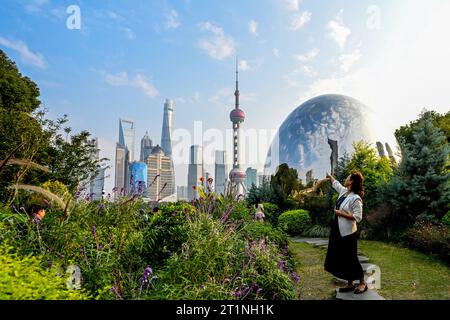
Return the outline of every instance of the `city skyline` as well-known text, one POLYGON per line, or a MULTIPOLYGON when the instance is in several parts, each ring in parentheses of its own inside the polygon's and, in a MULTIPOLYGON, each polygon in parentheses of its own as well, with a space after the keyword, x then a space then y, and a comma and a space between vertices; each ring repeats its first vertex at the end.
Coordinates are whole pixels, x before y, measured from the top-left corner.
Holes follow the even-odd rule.
MULTIPOLYGON (((36 82, 41 90, 41 101, 53 119, 68 113, 70 126, 77 132, 85 129, 98 138, 101 157, 109 157, 111 168, 106 171, 105 192, 114 187, 114 165, 117 131, 116 120, 121 117, 135 119, 136 137, 141 138, 147 130, 154 141, 161 141, 162 105, 166 98, 172 98, 176 105, 173 127, 193 131, 195 121, 202 121, 204 129, 212 128, 225 132, 229 126, 227 118, 233 103, 233 72, 235 55, 240 57, 240 67, 243 75, 241 99, 248 118, 245 128, 277 130, 289 113, 308 99, 320 94, 333 93, 346 94, 358 99, 376 111, 383 121, 378 133, 392 136, 393 130, 415 118, 424 107, 441 112, 447 111, 450 94, 446 87, 447 76, 450 72, 450 46, 445 33, 450 27, 450 3, 441 0, 425 3, 416 0, 350 1, 273 0, 261 1, 211 1, 207 8, 197 1, 117 1, 108 3, 46 0, 15 1, 5 0, 0 8, 1 20, 0 46, 17 64, 22 72, 36 82), (68 5, 78 5, 81 11, 81 29, 72 31, 66 27, 68 5)), ((186 185, 187 168, 177 167, 176 171, 177 185, 186 185)), ((264 159, 260 162, 244 164, 262 170, 264 159)), ((232 156, 232 146, 225 147, 228 156, 232 156)), ((214 172, 212 163, 205 171, 214 172)), ((384 137, 379 137, 380 141, 390 141, 384 137)))

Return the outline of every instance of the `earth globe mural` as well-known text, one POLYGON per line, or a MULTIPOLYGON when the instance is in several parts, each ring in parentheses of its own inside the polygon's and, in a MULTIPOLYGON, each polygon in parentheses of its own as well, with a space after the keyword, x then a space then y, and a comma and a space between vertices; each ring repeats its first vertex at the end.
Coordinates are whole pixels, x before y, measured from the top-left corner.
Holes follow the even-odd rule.
POLYGON ((279 164, 287 163, 291 167, 297 169, 300 178, 305 179, 306 173, 312 169, 314 178, 324 178, 326 173, 331 171, 331 149, 327 139, 338 141, 338 155, 339 159, 344 153, 351 154, 353 150, 352 143, 358 141, 363 140, 372 144, 376 143, 373 121, 374 112, 361 102, 353 98, 342 95, 330 94, 319 96, 307 101, 294 110, 281 125, 268 153, 264 170, 265 175, 274 174, 279 164))

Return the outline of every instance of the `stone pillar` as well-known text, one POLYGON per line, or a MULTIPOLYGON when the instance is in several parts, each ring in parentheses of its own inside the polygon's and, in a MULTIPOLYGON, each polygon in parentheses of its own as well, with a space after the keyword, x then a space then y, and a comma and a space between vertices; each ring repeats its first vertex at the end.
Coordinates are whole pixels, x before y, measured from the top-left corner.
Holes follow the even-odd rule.
POLYGON ((331 175, 335 175, 335 173, 338 163, 338 142, 334 140, 328 139, 328 143, 330 146, 331 150, 332 150, 330 159, 331 163, 331 175))

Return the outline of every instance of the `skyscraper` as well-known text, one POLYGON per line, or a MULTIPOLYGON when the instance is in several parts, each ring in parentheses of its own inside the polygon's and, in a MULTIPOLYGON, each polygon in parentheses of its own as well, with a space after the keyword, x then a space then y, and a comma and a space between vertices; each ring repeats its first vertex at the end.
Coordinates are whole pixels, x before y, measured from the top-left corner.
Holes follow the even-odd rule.
POLYGON ((231 111, 230 115, 230 119, 233 125, 233 168, 230 174, 231 188, 231 192, 235 194, 246 194, 246 189, 244 184, 246 177, 246 173, 242 170, 240 165, 239 150, 240 146, 239 144, 240 128, 240 124, 244 122, 245 118, 245 113, 240 109, 239 102, 239 97, 240 95, 238 83, 239 79, 238 68, 238 61, 236 58, 236 79, 235 102, 235 108, 231 111))
POLYGON ((128 154, 128 159, 129 163, 130 163, 135 160, 134 158, 135 142, 135 134, 134 123, 132 120, 120 118, 119 121, 119 144, 126 147, 128 154))
POLYGON ((125 193, 125 182, 127 170, 126 169, 128 165, 126 164, 128 163, 126 153, 126 148, 118 143, 116 144, 115 167, 115 196, 116 198, 121 194, 125 193))
POLYGON ((203 177, 203 156, 202 147, 197 145, 193 145, 190 149, 190 161, 188 171, 188 200, 192 200, 198 197, 198 192, 194 189, 194 185, 197 189, 197 187, 201 186, 200 178, 203 177))
POLYGON ((148 195, 151 201, 157 201, 173 195, 174 193, 172 190, 174 189, 173 182, 173 172, 172 159, 164 154, 164 152, 161 147, 158 145, 153 148, 151 155, 147 159, 147 167, 148 195))
POLYGON ((134 194, 135 193, 141 194, 145 196, 147 193, 148 179, 147 164, 143 162, 134 162, 130 164, 130 168, 129 168, 131 179, 131 187, 130 192, 134 194))
POLYGON ((257 188, 258 184, 257 169, 254 169, 250 167, 246 169, 246 186, 247 190, 250 190, 254 184, 257 188))
POLYGON ((166 156, 171 157, 172 155, 172 140, 173 118, 173 111, 174 105, 173 100, 167 98, 164 107, 164 113, 162 129, 161 140, 161 146, 166 156))
POLYGON ((188 199, 188 188, 185 186, 177 186, 177 200, 180 201, 187 201, 188 199))
POLYGON ((145 162, 148 156, 150 155, 153 148, 152 141, 146 130, 146 132, 144 136, 141 140, 140 158, 140 162, 145 162))
MULTIPOLYGON (((98 170, 96 175, 91 177, 91 179, 89 185, 89 192, 92 196, 93 201, 94 200, 98 200, 102 199, 103 195, 104 187, 105 172, 106 168, 98 167, 97 171, 98 170)), ((91 155, 92 159, 97 160, 99 160, 99 152, 100 150, 98 146, 98 138, 93 138, 89 143, 93 146, 94 150, 93 154, 91 155)))
POLYGON ((218 194, 225 194, 226 185, 227 181, 227 171, 228 173, 226 162, 226 151, 216 151, 215 154, 215 192, 218 194))
POLYGON ((128 120, 120 118, 119 121, 119 141, 116 146, 115 176, 115 182, 116 194, 122 192, 125 194, 129 192, 130 186, 130 182, 129 165, 134 159, 134 123, 132 120, 128 120))

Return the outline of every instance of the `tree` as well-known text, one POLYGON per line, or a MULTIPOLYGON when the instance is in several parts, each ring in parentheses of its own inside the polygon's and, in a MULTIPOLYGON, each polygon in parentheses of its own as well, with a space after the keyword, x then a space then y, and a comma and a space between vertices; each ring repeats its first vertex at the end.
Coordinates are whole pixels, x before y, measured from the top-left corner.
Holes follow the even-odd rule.
POLYGON ((281 164, 277 169, 277 171, 275 175, 271 177, 271 184, 273 188, 277 191, 281 193, 282 197, 285 198, 289 197, 293 191, 299 190, 300 183, 297 170, 293 168, 289 168, 288 164, 281 164))
POLYGON ((402 127, 396 134, 402 153, 402 160, 392 180, 387 189, 387 197, 396 209, 396 215, 402 222, 411 223, 419 215, 423 214, 435 216, 440 219, 449 211, 450 197, 450 172, 449 168, 450 154, 450 149, 448 141, 443 131, 434 124, 436 120, 434 112, 426 112, 421 115, 420 119, 409 126, 402 127))
POLYGON ((94 176, 101 163, 107 159, 98 160, 90 156, 94 153, 93 146, 88 143, 90 134, 86 131, 73 135, 69 138, 70 128, 64 128, 65 139, 61 133, 64 124, 68 121, 66 115, 54 121, 45 118, 46 110, 40 108, 41 104, 38 98, 40 94, 38 86, 29 78, 22 76, 14 62, 10 60, 4 52, 0 50, 0 162, 8 157, 14 150, 13 158, 25 160, 46 166, 50 169, 48 173, 36 170, 28 165, 5 165, 0 173, 0 199, 9 203, 16 194, 16 190, 8 190, 9 185, 21 183, 29 185, 38 185, 49 180, 58 180, 68 186, 70 191, 74 192, 81 181, 94 176))
POLYGON ((337 176, 338 180, 343 181, 353 172, 361 172, 364 177, 364 187, 365 191, 364 202, 364 210, 366 212, 381 202, 381 195, 380 191, 387 185, 393 175, 393 170, 390 162, 388 158, 380 158, 375 148, 373 148, 369 143, 362 141, 353 143, 354 150, 352 156, 344 155, 340 160, 338 165, 337 176))

